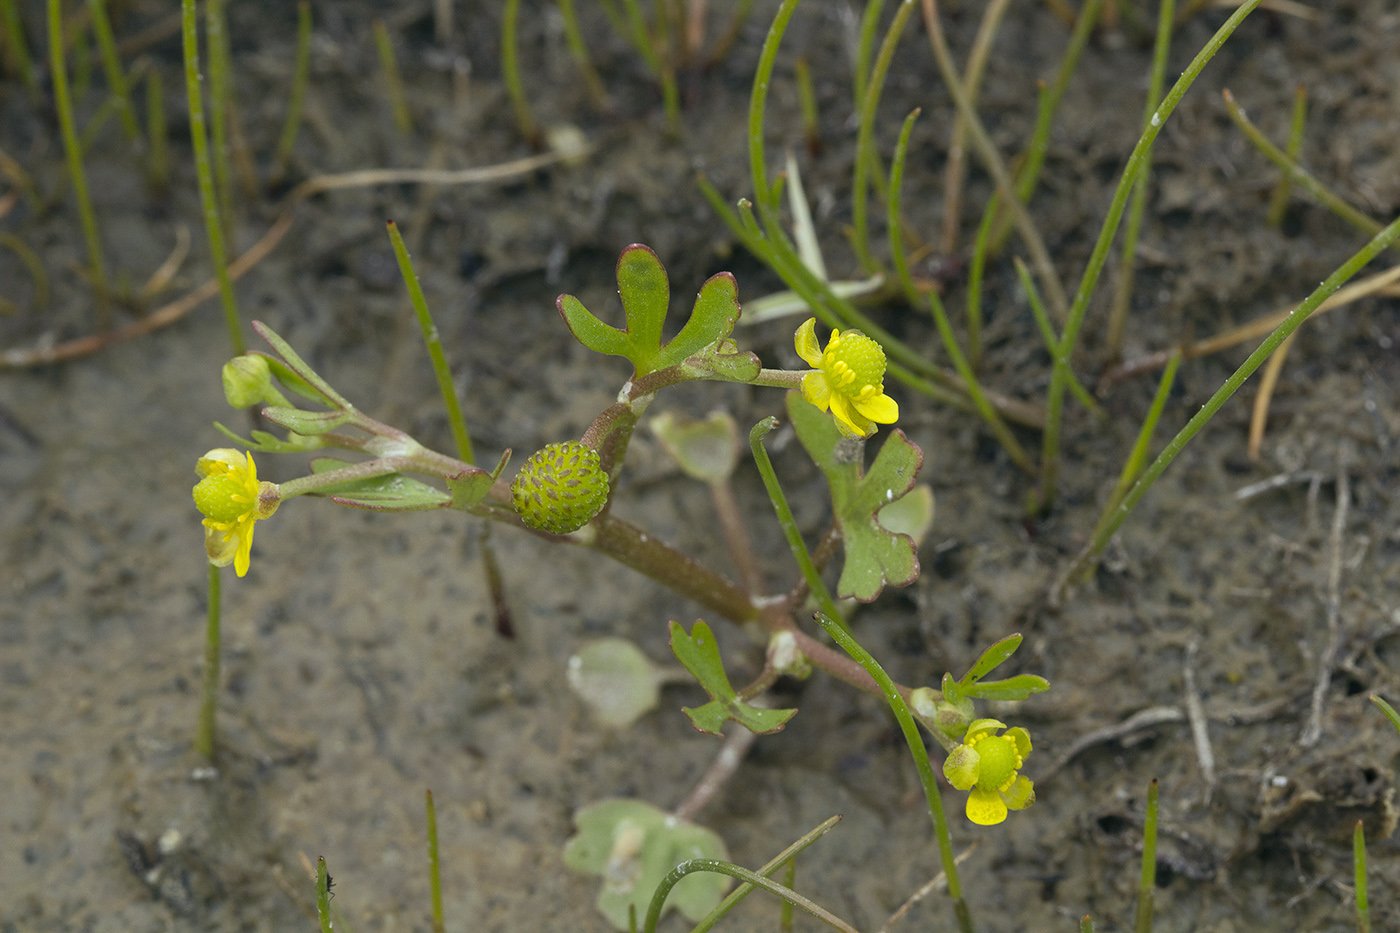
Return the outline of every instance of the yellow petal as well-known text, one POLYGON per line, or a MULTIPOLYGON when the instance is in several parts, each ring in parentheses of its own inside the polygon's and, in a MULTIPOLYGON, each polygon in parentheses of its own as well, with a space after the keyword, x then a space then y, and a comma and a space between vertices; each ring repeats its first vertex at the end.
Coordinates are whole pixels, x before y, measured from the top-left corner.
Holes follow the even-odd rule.
POLYGON ((196 467, 197 473, 202 477, 225 472, 231 469, 242 469, 245 465, 245 458, 243 453, 234 449, 223 448, 211 450, 198 460, 196 467))
POLYGON ((795 335, 795 345, 796 351, 801 358, 813 368, 819 368, 822 354, 820 345, 815 335, 816 318, 810 318, 799 327, 795 335))
POLYGON ((830 389, 822 373, 818 372, 811 372, 804 376, 801 385, 801 391, 804 399, 820 410, 824 411, 828 409, 831 395, 830 389))
POLYGON ((206 553, 211 564, 220 567, 226 566, 234 561, 238 545, 237 537, 226 527, 206 527, 205 534, 206 553))
POLYGON ((854 401, 853 405, 863 416, 874 422, 885 424, 891 424, 897 422, 899 412, 897 403, 887 395, 881 394, 863 401, 854 401))
POLYGON ((831 393, 830 407, 838 428, 843 435, 850 437, 868 437, 876 431, 873 423, 853 408, 848 398, 838 393, 831 393))
POLYGON ((976 785, 980 758, 976 750, 966 745, 961 745, 949 753, 943 765, 943 771, 950 784, 958 790, 970 790, 976 785))
POLYGON ((1001 797, 1008 808, 1014 810, 1024 810, 1035 802, 1035 795, 1032 780, 1019 774, 1010 787, 1001 792, 1001 797))
POLYGON ((970 792, 966 808, 966 814, 969 820, 976 824, 986 826, 996 825, 1006 820, 1008 809, 998 792, 975 789, 970 792))
POLYGON ((1019 755, 1024 759, 1029 755, 1032 749, 1031 741, 1027 730, 1021 727, 1016 727, 1009 730, 1005 733, 1007 737, 1011 738, 1015 744, 1019 755))
POLYGON ((244 526, 241 522, 238 531, 238 546, 234 564, 237 576, 241 578, 246 574, 250 563, 251 547, 255 522, 250 517, 244 526))

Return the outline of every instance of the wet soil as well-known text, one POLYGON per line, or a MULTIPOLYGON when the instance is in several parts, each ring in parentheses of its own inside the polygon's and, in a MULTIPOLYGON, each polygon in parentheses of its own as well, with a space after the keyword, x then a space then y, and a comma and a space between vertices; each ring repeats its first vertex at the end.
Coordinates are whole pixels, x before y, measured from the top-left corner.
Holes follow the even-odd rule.
MULTIPOLYGON (((500 637, 483 580, 477 524, 449 514, 379 516, 301 500, 259 529, 251 573, 225 582, 221 752, 211 773, 191 751, 202 664, 205 562, 189 496, 195 458, 222 442, 209 422, 248 427, 223 401, 217 374, 230 349, 215 301, 171 326, 72 362, 0 371, 0 931, 303 930, 314 922, 305 859, 326 856, 346 929, 428 929, 423 791, 436 797, 449 928, 603 930, 594 880, 567 871, 560 854, 578 807, 614 795, 675 807, 716 754, 716 740, 691 732, 679 709, 702 698, 697 687, 668 687, 660 709, 621 733, 597 727, 563 682, 566 660, 588 638, 619 634, 666 660, 666 620, 694 620, 698 607, 596 556, 500 529, 494 536, 514 614, 515 638, 500 637)), ((1031 728, 1038 803, 992 830, 954 818, 954 838, 979 930, 1069 930, 1088 912, 1105 931, 1131 926, 1146 787, 1158 778, 1162 803, 1156 930, 1352 930, 1350 830, 1365 820, 1375 929, 1400 924, 1394 828, 1397 736, 1366 698, 1400 695, 1400 303, 1371 297, 1307 324, 1283 369, 1259 462, 1245 452, 1253 381, 1180 457, 1125 526, 1093 580, 1056 604, 1046 594, 1090 533, 1155 390, 1150 376, 1112 389, 1105 420, 1070 414, 1060 499, 1048 517, 1025 519, 1029 482, 971 416, 901 392, 902 428, 922 447, 939 510, 918 581, 858 612, 854 630, 901 682, 931 684, 1010 632, 1026 636, 1014 667, 1049 678, 1051 692, 993 713, 1031 728), (1316 744, 1301 744, 1321 666, 1328 675, 1316 744), (1206 767, 1186 713, 1196 697, 1214 766, 1206 767), (1336 598, 1337 650, 1327 664, 1329 596, 1336 598), (1287 481, 1243 499, 1240 490, 1274 476, 1287 481), (1140 714, 1151 724, 1100 734, 1140 714)), ((245 317, 266 320, 359 407, 446 451, 452 442, 382 228, 390 216, 403 226, 453 362, 481 460, 578 435, 629 374, 573 343, 552 306, 560 291, 612 310, 612 266, 622 246, 645 241, 668 265, 678 303, 712 272, 734 270, 745 302, 780 288, 714 215, 693 182, 700 170, 731 200, 749 193, 744 121, 752 70, 774 4, 760 3, 729 56, 682 78, 682 131, 671 134, 646 65, 590 4, 581 13, 614 109, 596 110, 575 75, 554 6, 526 2, 520 42, 527 90, 542 125, 575 124, 597 148, 586 160, 491 186, 362 188, 324 193, 296 208, 293 233, 236 286, 245 317)), ((1227 86, 1269 136, 1284 139, 1296 84, 1311 98, 1302 159, 1320 180, 1377 219, 1400 211, 1400 13, 1384 0, 1315 3, 1316 20, 1260 11, 1212 63, 1159 138, 1126 352, 1129 358, 1248 321, 1302 297, 1367 238, 1308 200, 1296 197, 1278 229, 1264 220, 1276 173, 1227 119, 1218 91, 1227 86)), ((876 928, 939 869, 913 771, 892 720, 876 701, 820 675, 782 695, 802 710, 783 733, 760 739, 731 785, 698 817, 753 866, 834 812, 845 822, 800 861, 797 886, 861 929, 876 928)), ((275 192, 238 198, 238 249, 266 232, 291 181, 374 167, 474 167, 528 156, 499 79, 498 12, 460 7, 452 37, 438 41, 426 2, 387 13, 416 128, 396 131, 374 53, 372 3, 316 3, 311 93, 290 176, 275 192)), ((1032 210, 1065 282, 1076 282, 1140 120, 1151 43, 1127 20, 1094 36, 1067 94, 1032 210)), ((101 327, 79 270, 85 254, 53 117, 12 78, 0 85, 0 147, 33 177, 44 203, 19 196, 0 226, 37 251, 53 288, 43 309, 17 252, 0 249, 3 349, 59 343, 101 327)), ((859 274, 843 235, 851 213, 850 13, 845 2, 806 0, 784 45, 769 111, 770 152, 795 147, 833 276, 859 274), (805 154, 791 64, 802 53, 813 67, 824 149, 805 154)), ((154 192, 116 123, 99 133, 87 161, 108 265, 139 286, 187 229, 195 246, 159 304, 209 278, 182 95, 166 102, 175 170, 167 193, 154 192)), ((905 181, 907 219, 926 238, 938 231, 951 109, 919 25, 900 42, 878 129, 886 153, 907 111, 922 106, 905 181)), ((285 111, 296 18, 290 5, 244 1, 230 7, 236 94, 250 149, 265 176, 285 111)), ((1036 81, 1052 78, 1070 31, 1040 4, 1016 3, 1005 19, 982 96, 982 111, 1002 152, 1015 152, 1033 125, 1036 81)), ((728 573, 708 497, 639 432, 617 507, 628 518, 728 573)), ((1010 263, 989 269, 986 383, 1011 396, 1042 400, 1050 368, 1010 263)), ((1184 364, 1157 435, 1173 434, 1248 353, 1247 345, 1184 364)), ((754 472, 745 466, 737 482, 771 588, 781 592, 796 576, 754 472)), ((723 405, 744 425, 782 409, 777 391, 701 385, 669 393, 659 404, 697 413, 723 405)), ((779 439, 777 466, 813 539, 827 522, 819 476, 779 439)), ((930 322, 896 302, 871 311, 912 345, 942 359, 930 322)), ((741 339, 773 364, 796 365, 789 320, 742 331, 741 339)), ((1179 30, 1168 71, 1175 75, 1225 17, 1212 9, 1179 30)), ((132 51, 179 88, 179 38, 168 32, 132 51)), ((166 19, 166 3, 113 3, 125 39, 166 19)), ((1092 310, 1079 372, 1091 377, 1103 364, 1103 301, 1092 310)), ((965 2, 946 12, 952 46, 965 58, 979 8, 965 2)), ((755 898, 724 922, 731 929, 773 929, 777 908, 755 898)), ((992 187, 974 167, 962 216, 965 242, 992 187)), ((930 896, 902 924, 952 929, 947 902, 930 896)), ((732 629, 721 633, 734 671, 752 670, 752 647, 732 629)), ((264 459, 274 481, 304 472, 301 457, 264 459)), ((79 104, 84 120, 100 105, 100 75, 79 104)), ((28 5, 30 38, 43 36, 41 10, 28 5)), ((946 300, 961 309, 964 285, 954 275, 946 300)))

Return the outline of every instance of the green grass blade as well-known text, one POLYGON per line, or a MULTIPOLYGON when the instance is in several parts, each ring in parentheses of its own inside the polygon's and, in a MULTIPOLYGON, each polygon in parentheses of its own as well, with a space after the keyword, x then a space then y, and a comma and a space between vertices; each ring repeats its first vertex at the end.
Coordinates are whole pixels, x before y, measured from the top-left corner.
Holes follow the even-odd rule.
POLYGON ((300 128, 306 91, 309 84, 310 50, 312 31, 312 14, 309 0, 301 0, 298 4, 298 29, 293 78, 285 120, 275 152, 274 161, 276 173, 280 175, 290 160, 295 142, 300 128))
POLYGON ((245 348, 239 313, 227 265, 222 223, 215 188, 203 102, 199 64, 198 36, 195 0, 181 0, 183 54, 191 136, 206 230, 209 241, 233 355, 243 355, 245 348))
POLYGON ((396 224, 390 220, 386 225, 403 279, 408 289, 411 301, 432 365, 450 422, 459 457, 464 462, 474 464, 475 460, 472 444, 436 325, 433 320, 406 246, 396 224))
POLYGON ((1222 93, 1228 114, 1246 136, 1268 159, 1285 172, 1290 179, 1314 198, 1327 209, 1366 234, 1375 235, 1381 228, 1381 224, 1361 212, 1330 191, 1308 172, 1270 141, 1254 125, 1227 89, 1222 93))
POLYGON ((1128 160, 1069 312, 1058 346, 1046 407, 1047 427, 1043 452, 1040 491, 1040 508, 1045 509, 1053 503, 1059 476, 1059 427, 1071 358, 1076 348, 1089 301, 1096 287, 1133 185, 1146 160, 1146 155, 1166 121, 1208 63, 1243 21, 1262 0, 1245 0, 1218 30, 1188 65, 1154 113, 1128 160))
MULTIPOLYGON (((785 865, 795 865, 795 857, 812 845, 840 821, 842 817, 838 815, 829 818, 805 834, 758 870, 758 874, 764 877, 769 877, 785 865)), ((691 930, 691 933, 707 933, 742 900, 755 890, 755 886, 746 882, 736 887, 731 893, 691 930)), ((791 880, 784 886, 792 888, 791 880)))
POLYGON ((92 19, 92 23, 110 92, 118 102, 119 113, 126 135, 133 140, 139 140, 142 136, 132 103, 126 74, 121 64, 105 0, 87 0, 92 19))
POLYGON ((425 812, 429 867, 430 892, 432 909, 432 933, 444 933, 445 928, 442 895, 437 822, 433 795, 431 790, 426 790, 425 812))
POLYGON ((1335 271, 1276 328, 1180 431, 1139 478, 1101 531, 1090 541, 1090 550, 1095 554, 1099 553, 1141 499, 1185 446, 1205 425, 1244 382, 1316 309, 1329 296, 1377 255, 1400 239, 1400 218, 1396 218, 1361 250, 1335 271))
MULTIPOLYGON (((928 299, 932 314, 942 342, 978 412, 1014 462, 1029 474, 1034 475, 1034 466, 1015 436, 987 399, 975 374, 953 333, 944 308, 936 291, 930 290, 928 299)), ((889 244, 898 279, 910 304, 918 308, 922 300, 914 285, 903 249, 900 216, 900 196, 910 134, 919 111, 915 109, 904 122, 894 154, 888 188, 887 221, 889 244)), ((911 0, 906 0, 901 10, 913 8, 911 0)))
MULTIPOLYGON (((1308 95, 1305 85, 1299 84, 1296 88, 1286 152, 1287 157, 1292 164, 1297 164, 1306 125, 1308 95)), ((1292 177, 1285 171, 1280 177, 1272 193, 1269 208, 1266 215, 1268 223, 1276 228, 1281 226, 1292 190, 1292 177)))
POLYGON ((1159 789, 1158 781, 1154 778, 1149 785, 1144 826, 1144 837, 1135 921, 1135 933, 1152 933, 1155 890, 1159 789))
MULTIPOLYGON (((1135 278, 1136 249, 1145 212, 1150 176, 1150 161, 1146 161, 1134 185, 1127 218, 1105 341, 1113 357, 1119 356, 1135 278)), ((1160 101, 1173 25, 1175 0, 1160 0, 1157 34, 1149 78, 1149 85, 1143 119, 1144 127, 1148 127, 1160 101)))
POLYGON ((1363 822, 1359 819, 1355 826, 1353 837, 1354 879, 1354 900, 1358 933, 1371 933, 1371 927, 1367 886, 1367 869, 1366 864, 1367 856, 1363 822))
POLYGON ((60 0, 48 0, 48 34, 52 85, 69 172, 72 182, 89 259, 92 281, 99 312, 105 327, 109 292, 101 243, 95 214, 91 201, 82 159, 82 151, 77 132, 72 96, 69 84, 65 54, 63 20, 60 0))

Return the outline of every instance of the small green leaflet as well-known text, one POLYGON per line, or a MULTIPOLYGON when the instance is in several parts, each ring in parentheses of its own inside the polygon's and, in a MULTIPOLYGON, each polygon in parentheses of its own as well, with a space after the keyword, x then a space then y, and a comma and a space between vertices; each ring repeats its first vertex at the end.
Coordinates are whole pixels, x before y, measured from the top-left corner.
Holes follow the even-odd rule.
POLYGON ((779 731, 798 710, 794 709, 765 709, 749 705, 740 698, 728 680, 713 632, 705 622, 697 621, 689 635, 676 621, 670 621, 671 649, 683 666, 689 671, 712 698, 711 702, 697 708, 682 708, 697 731, 719 736, 724 723, 732 719, 757 735, 779 731))
POLYGON ((827 478, 832 498, 834 517, 843 537, 846 559, 837 587, 839 596, 868 602, 874 599, 885 585, 905 586, 917 578, 919 567, 914 540, 907 535, 892 532, 878 521, 879 510, 906 495, 912 489, 923 460, 922 452, 899 429, 891 432, 868 471, 864 472, 859 458, 846 459, 839 455, 846 444, 832 417, 804 400, 796 390, 787 395, 787 410, 801 443, 827 478))

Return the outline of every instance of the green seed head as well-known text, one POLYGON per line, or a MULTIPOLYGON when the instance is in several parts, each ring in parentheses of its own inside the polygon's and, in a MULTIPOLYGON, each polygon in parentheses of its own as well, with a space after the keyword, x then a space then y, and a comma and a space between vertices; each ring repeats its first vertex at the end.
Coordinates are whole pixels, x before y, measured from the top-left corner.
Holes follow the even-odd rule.
POLYGON ((598 452, 576 441, 550 444, 530 457, 511 486, 513 506, 527 526, 555 534, 567 534, 583 527, 604 507, 609 493, 608 478, 602 471, 598 452))
POLYGON ((249 511, 253 499, 247 494, 246 483, 240 481, 238 477, 231 473, 223 473, 207 477, 199 482, 193 489, 193 495, 196 506, 203 515, 216 521, 227 522, 233 521, 249 511))
POLYGON ((878 343, 859 331, 834 332, 821 358, 821 367, 831 388, 847 397, 862 400, 881 394, 887 364, 884 351, 878 343))

